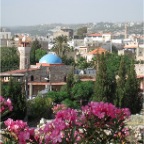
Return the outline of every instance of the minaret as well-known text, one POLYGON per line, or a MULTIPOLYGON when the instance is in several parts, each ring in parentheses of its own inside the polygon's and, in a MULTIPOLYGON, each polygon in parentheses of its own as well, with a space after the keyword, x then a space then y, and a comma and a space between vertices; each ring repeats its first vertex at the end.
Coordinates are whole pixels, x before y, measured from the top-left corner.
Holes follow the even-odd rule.
POLYGON ((30 63, 30 55, 31 47, 29 46, 30 42, 30 38, 29 37, 24 35, 19 41, 19 45, 20 45, 18 48, 18 49, 20 56, 20 64, 19 69, 22 70, 20 69, 24 69, 28 68, 28 66, 30 63))
POLYGON ((127 39, 127 24, 125 24, 125 39, 127 39))

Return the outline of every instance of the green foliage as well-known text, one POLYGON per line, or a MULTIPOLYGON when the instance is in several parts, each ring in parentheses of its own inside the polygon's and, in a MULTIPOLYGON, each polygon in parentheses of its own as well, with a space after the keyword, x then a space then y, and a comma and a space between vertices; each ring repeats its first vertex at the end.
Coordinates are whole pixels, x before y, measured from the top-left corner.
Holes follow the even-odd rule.
POLYGON ((50 91, 50 93, 49 91, 46 97, 51 98, 53 102, 57 103, 61 103, 61 101, 62 101, 68 97, 68 95, 66 91, 57 91, 59 92, 54 91, 50 91))
POLYGON ((46 54, 47 54, 47 51, 42 49, 39 49, 35 50, 35 58, 36 62, 39 62, 40 58, 46 54))
POLYGON ((129 69, 128 74, 128 75, 125 86, 125 92, 124 103, 124 107, 126 107, 130 109, 132 114, 134 114, 139 113, 142 107, 142 98, 140 94, 139 87, 139 83, 137 79, 136 73, 135 70, 134 63, 132 60, 132 62, 129 69))
POLYGON ((43 117, 44 118, 51 118, 52 110, 51 111, 52 105, 52 100, 50 98, 38 96, 34 99, 30 100, 27 102, 28 110, 28 119, 31 120, 35 119, 39 119, 43 117))
POLYGON ((117 77, 117 82, 116 97, 116 101, 115 102, 116 106, 121 107, 123 107, 123 105, 125 94, 125 88, 126 78, 127 74, 126 76, 127 72, 126 74, 125 60, 123 56, 121 58, 118 74, 117 77))
POLYGON ((66 91, 68 95, 70 98, 71 99, 72 98, 71 89, 74 85, 75 81, 74 83, 74 78, 73 69, 68 75, 66 78, 66 84, 67 82, 66 87, 66 91))
POLYGON ((104 54, 100 55, 97 61, 97 68, 96 77, 95 88, 95 92, 93 98, 94 101, 104 101, 104 102, 108 101, 107 94, 108 96, 109 87, 107 71, 106 63, 104 54))
POLYGON ((106 55, 106 63, 107 69, 108 77, 112 79, 115 79, 115 77, 118 73, 120 63, 121 57, 116 54, 112 54, 108 53, 106 55))
POLYGON ((37 50, 41 48, 41 45, 37 39, 36 40, 32 42, 31 50, 30 55, 30 64, 36 64, 38 62, 36 58, 36 50, 37 50))
POLYGON ((17 49, 14 47, 1 47, 0 50, 1 48, 0 52, 1 50, 1 56, 0 60, 1 66, 1 72, 2 72, 18 69, 19 67, 19 58, 17 49))
POLYGON ((79 106, 76 101, 70 100, 72 99, 66 98, 68 99, 64 99, 61 103, 66 105, 67 107, 74 108, 79 108, 79 106))
POLYGON ((118 48, 117 50, 116 46, 112 45, 112 52, 117 54, 118 52, 118 48))
POLYGON ((76 68, 77 67, 82 70, 83 70, 89 67, 89 63, 87 62, 86 58, 82 57, 80 57, 77 62, 76 64, 76 68))
POLYGON ((8 116, 14 119, 24 119, 26 112, 26 100, 25 95, 23 89, 24 85, 12 79, 11 78, 8 84, 1 84, 3 85, 2 88, 2 95, 7 98, 9 97, 11 100, 13 104, 13 110, 10 116, 8 116))
POLYGON ((72 95, 75 100, 82 100, 89 101, 89 100, 93 94, 94 92, 94 87, 93 89, 94 85, 93 82, 89 81, 85 82, 81 82, 77 83, 73 86, 71 92, 72 90, 72 95))
POLYGON ((73 57, 68 58, 66 55, 62 57, 62 62, 66 65, 70 65, 74 66, 75 65, 75 61, 73 57))
POLYGON ((87 27, 83 27, 78 29, 77 30, 77 36, 79 36, 79 38, 84 38, 86 36, 87 32, 87 27))
POLYGON ((53 51, 55 51, 57 55, 61 57, 61 58, 66 55, 64 54, 68 51, 71 51, 71 49, 67 43, 68 39, 67 41, 67 37, 62 35, 63 36, 59 36, 55 38, 55 42, 53 47, 52 50, 53 51))

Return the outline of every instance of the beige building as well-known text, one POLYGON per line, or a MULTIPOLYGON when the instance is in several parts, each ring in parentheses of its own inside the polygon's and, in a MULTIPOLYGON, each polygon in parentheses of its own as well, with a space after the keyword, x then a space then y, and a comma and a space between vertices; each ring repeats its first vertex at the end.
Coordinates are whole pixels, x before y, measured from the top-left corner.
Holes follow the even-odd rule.
POLYGON ((53 33, 53 38, 55 38, 59 36, 63 36, 61 35, 66 36, 67 36, 68 39, 72 39, 73 37, 73 30, 71 29, 61 29, 53 33))
POLYGON ((144 61, 144 44, 140 44, 142 45, 139 45, 136 51, 136 60, 139 61, 144 61))

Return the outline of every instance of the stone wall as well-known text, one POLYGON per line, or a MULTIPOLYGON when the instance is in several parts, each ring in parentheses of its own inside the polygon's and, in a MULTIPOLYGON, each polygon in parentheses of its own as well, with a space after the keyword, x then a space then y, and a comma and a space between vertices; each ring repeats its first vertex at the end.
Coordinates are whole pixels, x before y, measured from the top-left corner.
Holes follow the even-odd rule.
POLYGON ((45 78, 48 77, 49 77, 51 83, 52 82, 64 82, 64 77, 68 75, 71 70, 72 72, 72 66, 62 65, 60 65, 58 66, 42 67, 39 69, 28 72, 28 81, 32 81, 31 78, 33 75, 33 81, 38 82, 46 82, 45 78))
POLYGON ((51 66, 50 69, 50 76, 51 82, 64 82, 64 78, 72 71, 72 66, 60 65, 62 66, 51 66))

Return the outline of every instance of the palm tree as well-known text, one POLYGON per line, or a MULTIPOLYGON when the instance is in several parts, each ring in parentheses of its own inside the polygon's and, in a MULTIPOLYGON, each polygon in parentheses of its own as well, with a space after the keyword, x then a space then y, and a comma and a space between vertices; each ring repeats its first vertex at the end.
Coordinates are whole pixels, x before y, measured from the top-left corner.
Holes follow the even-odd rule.
POLYGON ((67 40, 67 36, 65 36, 61 35, 63 36, 59 36, 55 38, 55 43, 52 49, 52 50, 56 52, 56 54, 62 58, 68 50, 69 52, 70 50, 70 48, 68 44, 67 45, 68 38, 67 40))

